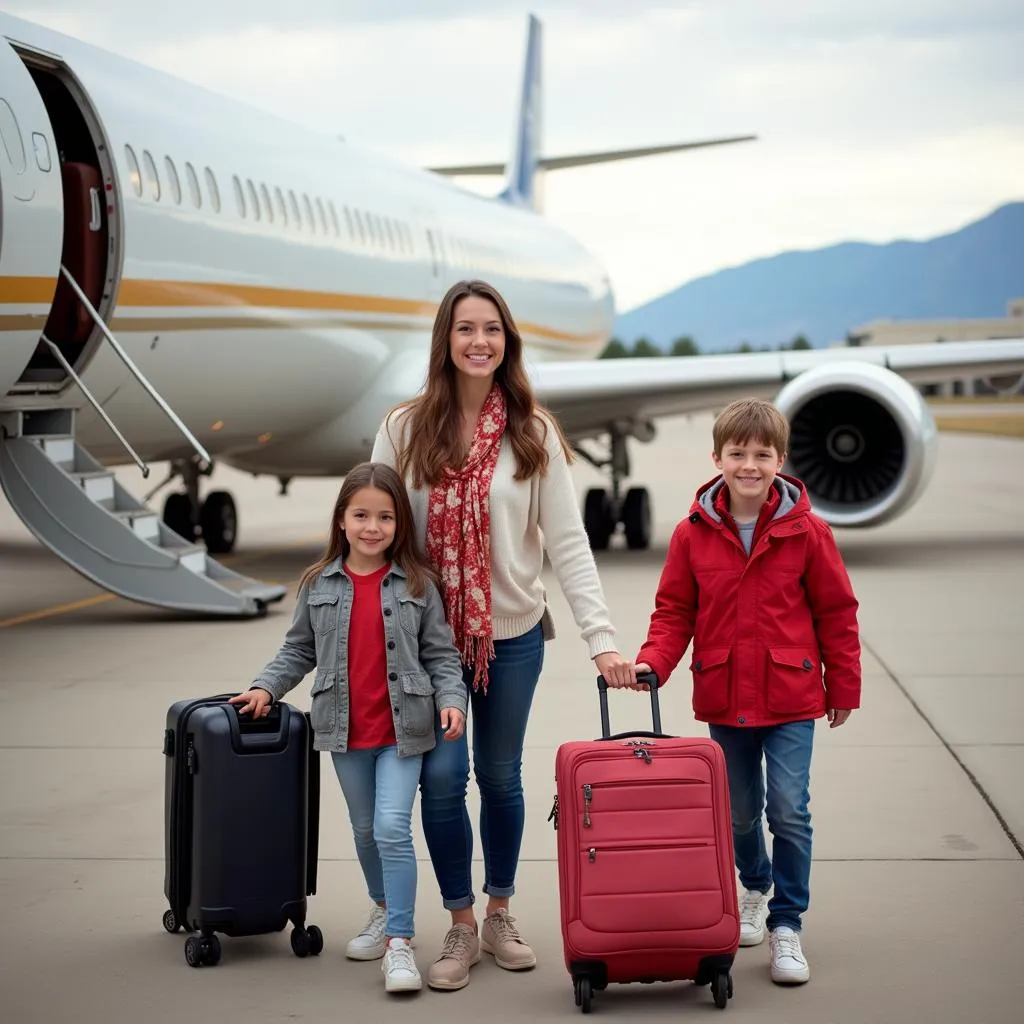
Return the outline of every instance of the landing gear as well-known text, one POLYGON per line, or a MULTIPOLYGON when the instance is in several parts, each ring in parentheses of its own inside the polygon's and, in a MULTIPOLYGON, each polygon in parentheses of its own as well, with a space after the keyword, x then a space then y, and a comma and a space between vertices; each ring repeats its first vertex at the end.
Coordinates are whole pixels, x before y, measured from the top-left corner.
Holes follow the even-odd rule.
POLYGON ((621 494, 621 479, 630 475, 630 465, 627 443, 630 436, 646 441, 653 439, 653 426, 649 426, 641 436, 634 426, 628 431, 617 425, 610 428, 610 455, 605 459, 596 458, 578 446, 574 450, 598 469, 610 467, 612 489, 592 488, 587 491, 583 507, 583 521, 592 550, 606 550, 619 525, 623 526, 627 547, 632 550, 646 550, 650 545, 652 529, 652 510, 648 489, 641 487, 630 487, 623 498, 621 494))
POLYGON ((165 501, 162 518, 165 525, 187 541, 194 542, 201 536, 209 554, 229 554, 234 549, 238 527, 237 510, 233 499, 227 491, 211 491, 201 503, 199 497, 199 477, 211 474, 213 466, 200 470, 196 459, 172 461, 168 477, 146 496, 146 500, 177 477, 181 477, 186 490, 169 494, 165 501))

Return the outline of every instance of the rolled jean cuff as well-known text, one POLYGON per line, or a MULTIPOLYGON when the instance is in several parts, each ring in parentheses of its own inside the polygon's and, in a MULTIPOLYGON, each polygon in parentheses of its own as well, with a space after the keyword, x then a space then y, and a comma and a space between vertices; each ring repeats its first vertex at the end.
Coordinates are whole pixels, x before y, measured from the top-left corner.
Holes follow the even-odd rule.
POLYGON ((485 883, 482 890, 489 896, 497 898, 511 898, 515 893, 515 885, 507 887, 496 887, 485 883))
POLYGON ((443 908, 450 911, 467 909, 475 904, 475 896, 471 893, 467 896, 458 898, 453 900, 443 899, 443 908))

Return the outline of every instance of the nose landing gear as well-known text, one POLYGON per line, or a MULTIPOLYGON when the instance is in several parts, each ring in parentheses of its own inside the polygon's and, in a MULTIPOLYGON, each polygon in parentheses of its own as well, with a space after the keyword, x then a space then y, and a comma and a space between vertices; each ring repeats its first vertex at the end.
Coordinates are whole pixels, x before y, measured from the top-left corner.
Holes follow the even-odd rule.
POLYGON ((583 505, 583 521, 592 550, 606 550, 619 525, 622 525, 627 547, 632 550, 647 550, 650 545, 652 530, 652 506, 648 490, 643 487, 630 487, 623 498, 621 494, 621 479, 630 475, 630 464, 627 446, 629 434, 619 427, 611 427, 610 432, 609 456, 604 459, 596 458, 578 445, 573 450, 597 469, 610 468, 611 489, 592 488, 587 491, 583 505))
POLYGON ((202 502, 199 498, 199 477, 212 473, 212 465, 203 470, 199 469, 197 460, 172 460, 168 477, 146 496, 147 501, 159 490, 180 476, 186 490, 168 494, 164 504, 162 518, 167 527, 190 542, 201 538, 210 554, 223 554, 232 552, 236 542, 238 525, 236 505, 230 493, 225 491, 211 491, 202 502))

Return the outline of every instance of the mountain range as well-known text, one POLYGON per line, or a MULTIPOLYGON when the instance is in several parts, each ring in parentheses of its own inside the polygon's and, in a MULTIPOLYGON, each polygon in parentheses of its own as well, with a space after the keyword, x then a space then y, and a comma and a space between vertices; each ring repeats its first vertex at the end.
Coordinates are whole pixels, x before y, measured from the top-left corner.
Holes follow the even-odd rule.
POLYGON ((885 244, 846 242, 816 250, 787 252, 704 276, 618 316, 614 336, 629 346, 642 337, 665 349, 679 336, 690 335, 703 353, 734 349, 741 345, 776 348, 802 334, 814 348, 843 341, 850 330, 872 320, 998 317, 1005 316, 1009 299, 1024 296, 1024 202, 1013 202, 954 232, 923 241, 898 240, 885 244))

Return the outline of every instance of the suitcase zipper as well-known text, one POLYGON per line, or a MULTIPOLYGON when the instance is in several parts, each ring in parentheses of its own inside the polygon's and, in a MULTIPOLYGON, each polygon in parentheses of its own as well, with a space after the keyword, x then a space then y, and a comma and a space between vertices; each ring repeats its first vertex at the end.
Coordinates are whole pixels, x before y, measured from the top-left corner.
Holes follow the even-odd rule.
POLYGON ((686 840, 666 840, 661 842, 640 842, 633 844, 620 844, 597 847, 588 847, 587 852, 589 862, 595 863, 599 851, 632 853, 665 849, 697 849, 709 847, 714 844, 709 840, 700 841, 686 840))
MULTIPOLYGON (((599 789, 607 789, 615 787, 640 785, 644 788, 656 785, 702 785, 701 780, 678 779, 655 779, 646 781, 640 784, 632 780, 622 780, 605 782, 596 784, 599 789)), ((583 784, 584 803, 583 828, 592 828, 590 809, 593 798, 593 786, 589 784, 583 784)), ((556 801, 548 820, 555 819, 555 826, 557 830, 557 796, 556 801)))
POLYGON ((592 788, 590 784, 583 784, 584 802, 584 811, 583 824, 584 828, 590 828, 592 824, 589 813, 592 796, 592 788))

